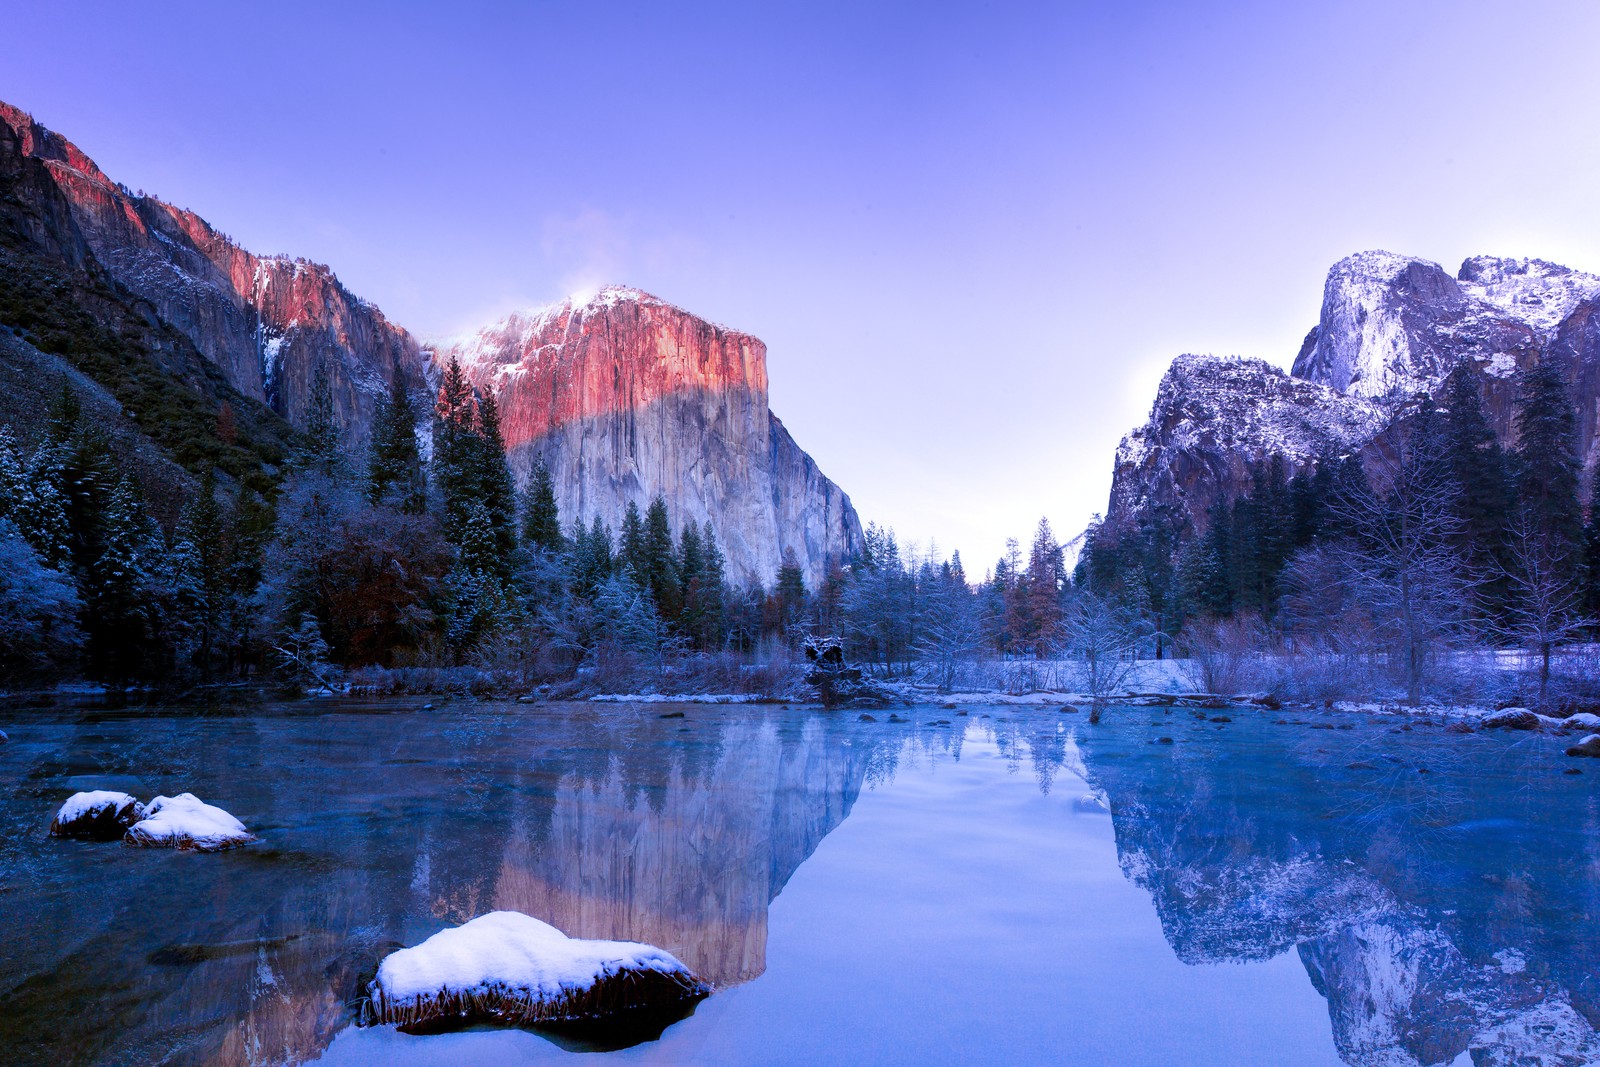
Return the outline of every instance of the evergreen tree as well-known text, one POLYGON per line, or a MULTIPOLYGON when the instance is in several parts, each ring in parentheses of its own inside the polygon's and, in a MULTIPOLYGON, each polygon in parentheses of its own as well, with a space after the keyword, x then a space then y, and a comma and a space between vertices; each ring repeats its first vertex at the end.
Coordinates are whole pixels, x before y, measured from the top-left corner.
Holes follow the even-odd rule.
POLYGON ((658 495, 647 509, 644 522, 644 553, 646 570, 642 576, 658 609, 666 619, 676 619, 681 609, 681 587, 676 565, 674 540, 664 499, 658 495))
POLYGON ((565 539, 561 529, 551 473, 541 457, 534 461, 526 497, 523 524, 523 539, 525 543, 538 546, 548 551, 555 552, 563 551, 565 539))
POLYGON ((125 478, 112 487, 99 522, 98 553, 88 574, 85 590, 88 668, 93 676, 113 684, 125 684, 145 667, 148 638, 153 621, 146 598, 150 559, 149 528, 136 491, 125 478))
POLYGON ((601 585, 612 576, 615 566, 611 528, 603 524, 598 514, 590 528, 585 529, 581 522, 575 525, 573 537, 574 575, 575 592, 581 597, 591 599, 596 595, 601 585))
POLYGON ((803 572, 792 550, 785 549, 776 577, 774 594, 778 609, 780 631, 786 633, 804 617, 806 608, 806 590, 803 572))
POLYGON ((1596 490, 1591 496, 1589 521, 1585 533, 1586 580, 1584 598, 1584 612, 1591 621, 1600 620, 1600 490, 1596 490))
POLYGON ((368 492, 371 503, 414 514, 421 514, 426 508, 426 482, 416 436, 416 414, 397 359, 392 365, 389 389, 379 400, 374 415, 368 467, 368 492))
POLYGON ((1505 456, 1484 411, 1477 373, 1465 361, 1448 375, 1441 393, 1445 407, 1440 448, 1446 462, 1454 495, 1454 510, 1461 526, 1456 545, 1475 589, 1476 609, 1485 619, 1504 619, 1509 595, 1504 537, 1513 501, 1505 456))
POLYGON ((1577 457, 1577 421, 1564 376, 1554 360, 1546 358, 1525 373, 1516 413, 1517 443, 1514 456, 1517 484, 1517 505, 1553 557, 1576 560, 1582 533, 1582 513, 1579 498, 1579 465, 1577 457))
POLYGON ((725 572, 725 560, 717 544, 712 525, 708 519, 702 526, 700 539, 702 560, 699 599, 700 628, 699 643, 702 649, 720 648, 725 643, 728 594, 725 572))
POLYGON ((644 522, 636 503, 629 501, 625 508, 618 547, 619 568, 625 572, 630 572, 642 582, 646 581, 649 573, 644 522))
POLYGON ((476 432, 477 417, 475 397, 456 359, 452 358, 444 373, 436 405, 433 457, 433 483, 439 494, 442 511, 442 524, 446 539, 453 543, 459 543, 468 505, 476 497, 480 482, 479 443, 476 432))
POLYGON ((489 517, 499 554, 499 573, 506 574, 517 545, 517 520, 514 482, 509 467, 495 398, 492 390, 487 390, 480 401, 476 443, 478 497, 489 517))
POLYGON ((299 464, 302 469, 333 477, 343 472, 344 464, 341 446, 342 431, 334 404, 330 377, 324 364, 319 364, 314 376, 305 421, 299 464))

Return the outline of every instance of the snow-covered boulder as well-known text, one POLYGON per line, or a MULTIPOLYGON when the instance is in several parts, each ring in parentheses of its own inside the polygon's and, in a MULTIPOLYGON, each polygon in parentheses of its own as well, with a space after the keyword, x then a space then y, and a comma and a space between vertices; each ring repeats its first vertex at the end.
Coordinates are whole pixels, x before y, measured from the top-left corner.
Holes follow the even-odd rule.
POLYGON ((1600 758, 1600 734, 1592 734, 1585 737, 1576 744, 1566 749, 1566 755, 1571 756, 1583 756, 1600 758))
POLYGON ((1561 722, 1563 726, 1570 729, 1600 730, 1600 715, 1584 712, 1569 716, 1561 722))
POLYGON ((166 847, 204 851, 216 851, 251 843, 257 840, 238 819, 222 809, 205 803, 191 793, 184 793, 174 797, 157 796, 147 808, 144 819, 129 828, 123 840, 125 844, 146 847, 166 847))
POLYGON ((74 793, 59 809, 49 828, 49 836, 108 841, 121 838, 128 829, 146 816, 146 808, 132 796, 123 792, 103 790, 74 793))
POLYGON ((570 938, 555 927, 519 912, 497 910, 432 936, 419 945, 386 956, 367 989, 369 1000, 362 1017, 367 1024, 393 1023, 410 1032, 484 1023, 513 1026, 594 1021, 632 1013, 682 1010, 709 993, 712 988, 666 951, 641 943, 570 938))
POLYGON ((1510 707, 1486 715, 1482 721, 1482 727, 1490 729, 1499 728, 1517 730, 1537 730, 1540 725, 1540 717, 1528 708, 1510 707))

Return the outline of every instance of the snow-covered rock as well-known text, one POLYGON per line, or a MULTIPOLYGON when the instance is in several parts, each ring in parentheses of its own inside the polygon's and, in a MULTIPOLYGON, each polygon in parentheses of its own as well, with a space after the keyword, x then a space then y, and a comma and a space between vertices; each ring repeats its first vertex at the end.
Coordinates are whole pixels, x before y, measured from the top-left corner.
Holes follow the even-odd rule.
POLYGON ((1540 717, 1528 708, 1509 707, 1483 716, 1482 727, 1489 729, 1535 730, 1540 727, 1540 717))
POLYGON ((1584 712, 1571 715, 1562 721, 1562 725, 1570 729, 1600 730, 1600 715, 1584 712))
POLYGON ((157 796, 146 809, 145 817, 127 830, 124 844, 145 847, 165 847, 203 851, 216 851, 251 843, 258 839, 237 819, 223 809, 205 803, 191 793, 184 793, 174 797, 157 796))
POLYGON ((122 837, 127 830, 146 816, 146 808, 132 796, 123 792, 103 790, 74 793, 59 809, 49 828, 50 836, 102 840, 115 840, 122 837))
POLYGON ((386 956, 368 987, 369 1004, 364 1016, 368 1023, 395 1023, 406 1029, 486 1022, 510 1025, 602 1019, 620 1013, 685 1006, 708 994, 711 988, 672 955, 656 947, 633 942, 574 939, 550 925, 519 912, 498 910, 432 936, 419 945, 386 956))
POLYGON ((1592 734, 1586 736, 1577 743, 1566 750, 1567 756, 1579 756, 1600 758, 1600 734, 1592 734))

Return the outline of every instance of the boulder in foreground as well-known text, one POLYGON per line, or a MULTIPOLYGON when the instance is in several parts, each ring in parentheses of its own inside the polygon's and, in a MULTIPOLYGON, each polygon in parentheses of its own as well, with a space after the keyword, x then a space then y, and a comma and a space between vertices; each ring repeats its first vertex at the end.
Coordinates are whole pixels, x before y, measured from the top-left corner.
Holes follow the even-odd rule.
POLYGON ((1483 718, 1481 725, 1487 729, 1537 730, 1541 724, 1538 715, 1527 708, 1511 707, 1491 713, 1483 718))
POLYGON ((97 790, 74 793, 59 809, 49 828, 49 836, 105 841, 118 840, 127 830, 145 817, 146 808, 130 794, 116 791, 97 790))
POLYGON ((125 844, 143 847, 166 847, 207 852, 237 847, 257 840, 238 819, 222 809, 205 803, 189 792, 173 797, 157 796, 147 808, 144 819, 129 828, 123 839, 125 844))
POLYGON ((1585 737, 1576 744, 1566 749, 1566 755, 1576 757, 1593 757, 1600 758, 1600 734, 1592 734, 1585 737))
POLYGON ((482 1023, 516 1026, 589 1023, 644 1013, 683 1013, 712 988, 666 951, 636 942, 571 939, 555 927, 519 912, 496 911, 432 936, 419 945, 386 956, 367 990, 369 999, 362 1013, 365 1024, 395 1024, 407 1032, 424 1032, 482 1023))

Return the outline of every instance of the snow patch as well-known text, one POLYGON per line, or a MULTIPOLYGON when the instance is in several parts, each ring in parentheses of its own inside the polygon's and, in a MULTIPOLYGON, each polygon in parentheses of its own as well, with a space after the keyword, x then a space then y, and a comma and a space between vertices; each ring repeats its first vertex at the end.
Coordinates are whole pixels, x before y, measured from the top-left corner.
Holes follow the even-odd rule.
POLYGON ((216 851, 250 843, 257 840, 239 820, 221 808, 206 804, 192 794, 184 793, 174 797, 157 796, 148 806, 145 818, 130 828, 124 840, 126 844, 147 847, 166 847, 204 851, 216 851))
POLYGON ((679 978, 699 992, 710 991, 674 955, 653 946, 634 942, 574 939, 548 924, 519 912, 498 910, 433 935, 419 945, 394 952, 385 958, 368 990, 380 1019, 391 1018, 432 998, 460 997, 515 998, 533 1002, 559 1002, 623 971, 650 971, 679 978))

